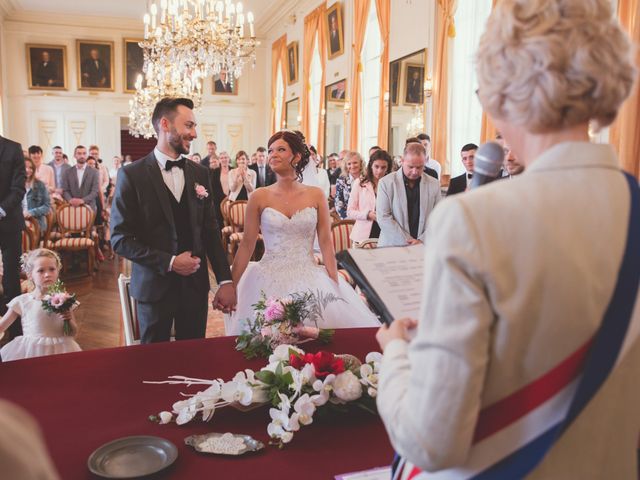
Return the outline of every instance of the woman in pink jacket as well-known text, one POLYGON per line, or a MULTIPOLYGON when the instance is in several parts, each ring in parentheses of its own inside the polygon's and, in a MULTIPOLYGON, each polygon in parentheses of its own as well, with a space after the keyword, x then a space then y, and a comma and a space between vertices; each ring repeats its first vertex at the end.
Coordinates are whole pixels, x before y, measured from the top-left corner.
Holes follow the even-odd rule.
POLYGON ((383 150, 378 150, 372 154, 368 163, 365 175, 353 183, 347 209, 347 219, 357 220, 351 232, 350 240, 355 244, 359 243, 370 238, 378 238, 380 233, 380 228, 377 222, 376 213, 376 200, 378 181, 383 177, 392 171, 392 160, 389 154, 383 150))

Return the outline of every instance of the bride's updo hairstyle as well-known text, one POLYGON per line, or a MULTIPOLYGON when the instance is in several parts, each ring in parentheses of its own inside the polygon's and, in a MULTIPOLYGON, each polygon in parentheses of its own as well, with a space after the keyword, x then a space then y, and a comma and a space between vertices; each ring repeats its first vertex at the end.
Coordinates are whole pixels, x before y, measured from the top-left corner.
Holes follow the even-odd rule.
POLYGON ((306 144, 304 135, 300 131, 282 130, 276 133, 268 140, 268 148, 277 140, 281 139, 287 143, 295 156, 296 154, 300 154, 300 161, 294 165, 292 160, 292 166, 294 169, 297 177, 300 182, 302 179, 302 173, 309 161, 310 156, 310 152, 306 144))

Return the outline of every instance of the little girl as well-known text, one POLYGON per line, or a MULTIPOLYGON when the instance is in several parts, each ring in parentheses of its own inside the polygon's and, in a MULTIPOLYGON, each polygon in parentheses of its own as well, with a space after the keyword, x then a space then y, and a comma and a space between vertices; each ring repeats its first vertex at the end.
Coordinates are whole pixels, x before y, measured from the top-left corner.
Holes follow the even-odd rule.
POLYGON ((7 361, 69 352, 80 351, 80 347, 72 337, 63 335, 63 323, 65 319, 69 320, 73 334, 78 330, 73 313, 69 310, 63 314, 49 313, 42 308, 42 298, 50 287, 57 281, 61 265, 58 255, 51 250, 40 248, 29 252, 23 256, 23 270, 35 286, 34 291, 18 296, 9 302, 7 312, 0 321, 0 333, 5 331, 20 315, 22 320, 23 335, 15 338, 0 350, 1 361, 7 361))

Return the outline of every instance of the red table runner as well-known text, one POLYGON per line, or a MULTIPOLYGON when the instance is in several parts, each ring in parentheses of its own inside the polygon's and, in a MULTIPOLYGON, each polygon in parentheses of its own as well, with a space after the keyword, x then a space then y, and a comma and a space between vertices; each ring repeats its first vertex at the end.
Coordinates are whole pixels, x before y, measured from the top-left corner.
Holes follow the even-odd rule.
MULTIPOLYGON (((87 458, 99 446, 117 438, 134 435, 155 435, 171 440, 178 448, 178 459, 170 468, 151 478, 201 479, 212 478, 257 479, 331 479, 336 474, 388 465, 392 459, 392 450, 382 423, 378 417, 353 407, 348 414, 332 414, 324 418, 315 418, 313 424, 302 428, 282 451, 270 446, 255 454, 234 458, 201 454, 183 444, 186 436, 214 431, 248 434, 268 444, 266 428, 270 420, 266 407, 245 413, 229 408, 219 409, 209 423, 196 420, 186 425, 157 425, 147 420, 148 415, 171 409, 171 404, 180 399, 179 392, 196 392, 205 386, 163 385, 142 384, 143 380, 164 380, 170 375, 230 380, 235 373, 245 368, 257 370, 266 364, 266 359, 246 361, 240 352, 235 351, 235 338, 228 337, 89 351, 31 359, 0 364, 0 396, 21 405, 36 418, 44 432, 48 448, 62 478, 71 480, 93 478, 87 467, 87 458)), ((324 349, 339 353, 352 353, 362 360, 369 351, 379 350, 374 337, 375 329, 338 329, 332 344, 322 346, 315 342, 302 345, 306 351, 313 352, 324 349)))

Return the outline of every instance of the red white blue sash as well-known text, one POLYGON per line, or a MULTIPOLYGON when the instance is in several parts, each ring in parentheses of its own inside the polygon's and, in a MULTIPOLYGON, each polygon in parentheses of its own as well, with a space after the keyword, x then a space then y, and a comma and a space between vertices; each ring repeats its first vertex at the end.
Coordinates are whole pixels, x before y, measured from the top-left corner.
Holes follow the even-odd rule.
POLYGON ((640 189, 635 178, 625 173, 631 193, 630 218, 626 246, 615 289, 600 327, 593 337, 554 368, 536 380, 480 412, 469 457, 464 467, 444 470, 436 473, 424 472, 398 456, 394 459, 392 480, 504 480, 521 479, 534 470, 554 444, 578 416, 593 397, 640 333, 637 324, 629 328, 640 282, 640 189))

